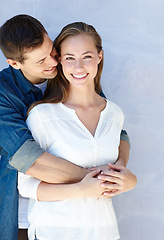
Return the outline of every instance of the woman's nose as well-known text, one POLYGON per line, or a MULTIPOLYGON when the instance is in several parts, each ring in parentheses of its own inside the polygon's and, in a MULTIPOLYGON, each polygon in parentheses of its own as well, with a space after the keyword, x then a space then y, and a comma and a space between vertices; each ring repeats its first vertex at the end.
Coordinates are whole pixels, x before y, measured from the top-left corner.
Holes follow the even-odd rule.
POLYGON ((76 60, 75 68, 78 69, 82 69, 83 67, 83 62, 80 58, 79 60, 76 60))

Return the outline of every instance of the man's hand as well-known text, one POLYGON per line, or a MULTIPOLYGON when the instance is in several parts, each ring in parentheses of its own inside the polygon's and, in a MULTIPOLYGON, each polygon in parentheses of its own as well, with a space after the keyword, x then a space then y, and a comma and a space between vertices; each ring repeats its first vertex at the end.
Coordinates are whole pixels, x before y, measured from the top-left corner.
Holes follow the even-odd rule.
POLYGON ((110 190, 108 191, 106 191, 102 194, 104 195, 110 198, 110 197, 115 196, 121 193, 126 192, 133 189, 136 186, 137 180, 136 176, 125 167, 119 165, 113 164, 109 164, 109 170, 105 170, 99 174, 98 178, 103 181, 106 181, 100 185, 105 188, 108 189, 110 190))

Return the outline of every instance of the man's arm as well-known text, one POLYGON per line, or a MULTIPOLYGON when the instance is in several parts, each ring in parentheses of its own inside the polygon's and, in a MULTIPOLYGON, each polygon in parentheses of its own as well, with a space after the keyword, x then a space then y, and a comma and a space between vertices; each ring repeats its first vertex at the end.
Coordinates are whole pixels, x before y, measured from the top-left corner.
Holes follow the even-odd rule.
MULTIPOLYGON (((83 168, 63 159, 57 157, 48 153, 44 152, 34 163, 29 169, 25 171, 25 173, 41 180, 46 182, 53 183, 69 183, 78 182, 78 181, 82 180, 89 171, 89 170, 83 168)), ((129 139, 127 134, 125 131, 121 133, 121 137, 125 139, 120 141, 119 154, 118 161, 117 159, 116 165, 118 165, 126 167, 129 157, 129 139)), ((123 181, 124 189, 126 187, 123 181)), ((124 172, 125 175, 128 172, 124 172)))
POLYGON ((55 156, 46 152, 44 152, 34 163, 25 173, 43 181, 50 183, 71 183, 78 182, 85 177, 88 172, 89 174, 89 170, 85 169, 70 162, 61 158, 55 156))
MULTIPOLYGON (((69 183, 78 182, 82 180, 89 171, 89 170, 83 168, 63 159, 57 157, 48 153, 44 152, 35 162, 25 173, 41 180, 46 182, 53 183, 69 183)), ((125 139, 120 141, 119 152, 119 156, 116 165, 118 165, 126 167, 129 157, 129 153, 130 143, 129 138, 125 130, 123 130, 120 137, 121 139, 125 139)), ((125 190, 125 185, 123 181, 124 187, 125 190)), ((126 171, 125 174, 126 176, 126 171)))
MULTIPOLYGON (((10 164, 19 171, 27 174, 46 182, 53 183, 70 183, 77 182, 84 178, 84 176, 90 171, 65 160, 57 157, 48 153, 44 152, 36 142, 32 139, 25 142, 17 151, 11 159, 10 164)), ((120 146, 119 151, 119 156, 117 164, 121 164, 125 167, 128 160, 129 148, 129 144, 122 139, 120 146)))
POLYGON ((10 165, 16 169, 21 172, 49 183, 71 183, 80 181, 89 171, 90 170, 85 169, 70 162, 64 159, 57 157, 56 156, 46 152, 39 146, 40 145, 33 140, 35 139, 30 139, 26 141, 22 145, 16 152, 10 160, 10 165))

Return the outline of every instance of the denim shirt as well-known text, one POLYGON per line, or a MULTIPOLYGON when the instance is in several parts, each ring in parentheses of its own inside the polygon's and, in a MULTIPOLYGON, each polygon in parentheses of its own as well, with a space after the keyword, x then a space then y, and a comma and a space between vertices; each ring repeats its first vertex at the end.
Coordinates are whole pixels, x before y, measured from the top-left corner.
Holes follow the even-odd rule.
POLYGON ((0 240, 17 240, 18 218, 18 203, 17 180, 17 172, 14 168, 24 172, 30 167, 43 152, 43 151, 39 146, 33 139, 32 135, 28 129, 25 121, 26 115, 27 110, 32 103, 39 100, 43 97, 42 92, 24 77, 20 70, 16 70, 11 67, 9 67, 0 72, 0 156, 1 154, 0 161, 0 240))

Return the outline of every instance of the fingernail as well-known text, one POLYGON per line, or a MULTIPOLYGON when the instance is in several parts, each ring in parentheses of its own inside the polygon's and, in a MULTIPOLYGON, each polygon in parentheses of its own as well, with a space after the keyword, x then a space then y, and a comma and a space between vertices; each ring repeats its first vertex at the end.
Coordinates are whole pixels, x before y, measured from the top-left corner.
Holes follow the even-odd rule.
POLYGON ((100 175, 98 175, 98 179, 102 179, 104 178, 100 175))

